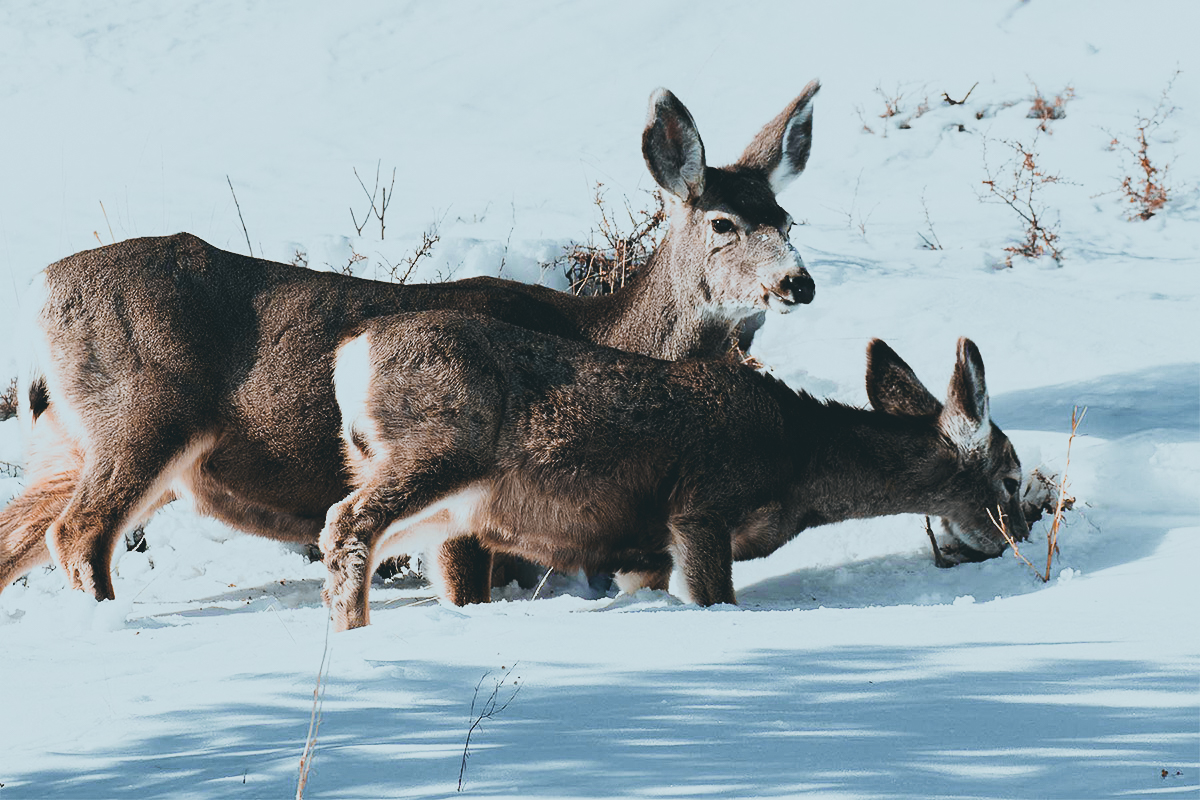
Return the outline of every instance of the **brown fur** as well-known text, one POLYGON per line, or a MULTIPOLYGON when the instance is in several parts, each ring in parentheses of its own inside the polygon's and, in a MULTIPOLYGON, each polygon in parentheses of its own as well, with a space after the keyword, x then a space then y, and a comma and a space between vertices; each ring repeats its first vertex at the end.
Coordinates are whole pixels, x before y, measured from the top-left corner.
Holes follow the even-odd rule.
MULTIPOLYGON (((673 564, 681 570, 692 599, 703 605, 734 602, 731 562, 765 556, 806 528, 846 519, 905 513, 941 515, 955 538, 986 557, 1002 553, 1004 541, 987 519, 987 510, 1002 506, 1016 528, 1025 523, 1009 481, 1020 479, 1020 464, 1005 436, 986 416, 965 415, 964 398, 986 405, 983 365, 973 344, 963 339, 945 407, 933 398, 894 351, 877 339, 869 349, 868 391, 872 397, 920 398, 919 408, 857 409, 795 393, 776 380, 727 361, 663 361, 528 332, 493 320, 432 312, 374 320, 363 329, 369 351, 356 339, 338 358, 339 399, 362 365, 352 360, 368 353, 369 379, 359 405, 341 408, 346 423, 372 431, 353 493, 332 508, 320 541, 329 572, 326 594, 340 628, 366 624, 367 571, 381 556, 381 547, 403 547, 409 523, 450 508, 455 521, 443 531, 449 541, 525 557, 561 570, 617 571, 661 587, 673 564)), ((487 600, 473 577, 445 574, 453 602, 487 600)))
MULTIPOLYGON (((110 558, 123 530, 164 502, 175 485, 196 495, 197 509, 250 532, 285 540, 314 542, 329 508, 351 489, 338 437, 339 413, 331 390, 332 361, 338 342, 378 316, 417 309, 453 309, 480 313, 554 336, 586 340, 666 358, 713 356, 725 350, 736 324, 759 309, 784 309, 811 300, 814 283, 787 240, 785 213, 776 202, 767 175, 744 163, 721 169, 706 166, 702 146, 687 109, 665 89, 654 94, 647 128, 670 130, 678 136, 667 142, 652 134, 644 151, 648 166, 667 192, 705 175, 708 188, 672 197, 672 224, 659 250, 623 290, 605 297, 581 298, 539 287, 481 277, 442 285, 382 285, 333 273, 320 273, 222 251, 188 234, 132 240, 71 256, 45 269, 47 297, 39 319, 49 346, 48 389, 37 396, 71 426, 61 432, 63 447, 79 449, 82 468, 66 469, 53 456, 42 460, 49 473, 61 469, 56 495, 70 491, 69 503, 45 530, 49 507, 36 502, 43 490, 36 482, 5 514, 0 562, 12 568, 0 574, 0 589, 48 552, 36 542, 43 534, 74 584, 100 599, 112 597, 110 558), (731 218, 737 230, 716 237, 709 220, 710 213, 731 218), (43 508, 42 516, 31 518, 17 510, 43 508)), ((807 159, 808 140, 776 143, 805 149, 789 156, 791 163, 807 159)), ((463 574, 478 573, 477 566, 460 566, 463 574)))

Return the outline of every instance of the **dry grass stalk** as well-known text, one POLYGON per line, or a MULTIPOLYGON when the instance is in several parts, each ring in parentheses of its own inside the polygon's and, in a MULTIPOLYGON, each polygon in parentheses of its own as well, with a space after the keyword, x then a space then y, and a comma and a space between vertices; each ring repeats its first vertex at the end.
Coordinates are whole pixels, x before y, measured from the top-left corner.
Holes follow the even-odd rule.
POLYGON ((240 209, 240 205, 236 197, 236 193, 233 188, 231 180, 227 173, 227 182, 231 190, 237 211, 244 233, 247 243, 249 255, 253 258, 253 252, 245 222, 240 209))
POLYGON ((600 213, 599 229, 600 243, 595 242, 595 231, 587 244, 580 243, 569 247, 558 261, 570 283, 571 291, 578 295, 598 295, 609 294, 623 287, 638 270, 646 264, 657 245, 666 219, 666 211, 661 195, 654 192, 655 206, 651 209, 644 208, 634 211, 626 200, 625 204, 630 226, 628 233, 622 230, 615 211, 610 211, 604 200, 603 184, 598 182, 595 191, 594 202, 600 213))
POLYGON ((313 702, 310 717, 310 724, 304 749, 300 761, 296 800, 303 800, 303 795, 315 755, 322 714, 323 702, 325 694, 329 648, 329 634, 332 620, 327 619, 324 647, 315 685, 313 692, 313 702))
POLYGON ((1048 536, 1048 547, 1046 571, 1044 580, 1048 582, 1053 557, 1058 551, 1058 536, 1064 511, 1073 505, 1074 498, 1069 498, 1066 491, 1067 487, 1067 475, 1070 463, 1070 452, 1073 441, 1077 434, 1077 430, 1086 412, 1086 407, 1081 410, 1076 406, 1072 411, 1071 432, 1068 439, 1066 458, 1058 490, 1058 497, 1048 536))
POLYGON ((740 364, 756 370, 760 370, 765 368, 766 364, 761 360, 742 349, 735 336, 731 342, 731 352, 740 364))
POLYGON ((1073 507, 1075 499, 1067 494, 1068 482, 1067 478, 1070 461, 1071 446, 1086 412, 1086 407, 1081 410, 1076 406, 1072 410, 1071 431, 1068 440, 1065 464, 1057 488, 1057 497, 1053 516, 1047 536, 1047 555, 1045 573, 1039 572, 1029 559, 1020 553, 1017 543, 1008 531, 1003 513, 998 506, 996 517, 988 510, 989 517, 1013 550, 1015 556, 1026 564, 1045 583, 1049 582, 1054 556, 1059 554, 1058 539, 1064 512, 1073 507))
POLYGON ((1005 182, 993 175, 987 164, 986 142, 984 156, 987 179, 982 182, 989 190, 981 199, 1005 204, 1021 217, 1025 224, 1024 242, 1003 248, 1008 254, 1005 261, 1006 266, 1012 267, 1012 258, 1016 255, 1034 259, 1048 254, 1057 262, 1062 262, 1063 252, 1056 243, 1059 238, 1054 226, 1045 222, 1047 210, 1041 198, 1041 191, 1045 186, 1061 182, 1060 176, 1047 172, 1037 164, 1036 137, 1029 147, 1018 141, 1001 140, 1014 154, 1011 164, 1011 174, 1005 182))
MULTIPOLYGON (((1008 532, 1005 520, 1006 518, 1000 506, 997 506, 997 512, 994 516, 989 508, 987 511, 989 518, 1000 532, 1014 553, 1014 556, 1023 562, 1041 578, 1042 577, 1031 561, 1020 552, 1017 542, 1013 536, 1008 532)), ((1048 581, 1048 578, 1042 578, 1043 582, 1048 581)))

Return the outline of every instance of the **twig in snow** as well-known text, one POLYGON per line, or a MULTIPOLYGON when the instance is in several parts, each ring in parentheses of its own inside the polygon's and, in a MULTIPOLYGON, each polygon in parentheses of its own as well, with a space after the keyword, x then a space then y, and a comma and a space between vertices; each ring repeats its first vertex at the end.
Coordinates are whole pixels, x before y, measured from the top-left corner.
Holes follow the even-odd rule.
MULTIPOLYGON (((500 680, 496 681, 493 689, 487 700, 482 704, 479 713, 475 713, 480 686, 492 672, 485 672, 478 682, 472 699, 471 710, 472 722, 468 730, 461 759, 460 770, 457 791, 463 791, 467 760, 470 756, 469 747, 472 735, 485 719, 489 720, 505 710, 520 691, 521 685, 517 683, 519 679, 514 679, 512 693, 502 705, 498 705, 498 697, 502 687, 512 673, 511 669, 500 680)), ((517 666, 514 662, 513 669, 517 666)))
POLYGON ((227 174, 227 182, 231 190, 240 221, 245 235, 250 256, 253 257, 253 252, 245 222, 234 190, 229 176, 227 174))
POLYGON ((553 570, 553 567, 547 569, 546 573, 539 582, 533 594, 532 599, 536 600, 540 592, 553 570))
POLYGON ((926 224, 933 241, 921 233, 918 234, 924 243, 924 249, 933 250, 944 250, 935 232, 925 200, 924 190, 920 198, 925 218, 926 224))
POLYGON ((938 568, 949 568, 955 565, 944 557, 938 544, 935 536, 931 528, 929 515, 924 517, 925 529, 931 543, 934 555, 935 565, 938 568))
POLYGON ((951 106, 965 104, 970 95, 978 85, 978 80, 965 95, 962 100, 954 100, 949 97, 948 93, 943 92, 942 96, 945 103, 951 106))

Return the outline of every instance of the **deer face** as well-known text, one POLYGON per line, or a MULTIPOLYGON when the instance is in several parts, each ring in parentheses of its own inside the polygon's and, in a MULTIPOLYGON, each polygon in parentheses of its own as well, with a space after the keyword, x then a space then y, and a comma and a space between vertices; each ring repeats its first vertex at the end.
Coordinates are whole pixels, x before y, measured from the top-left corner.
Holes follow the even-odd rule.
POLYGON ((1015 542, 1028 538, 1029 530, 1020 502, 1022 474, 1020 462, 1010 442, 999 427, 988 422, 986 436, 980 436, 980 448, 968 451, 952 440, 961 468, 952 484, 948 502, 951 506, 942 517, 943 536, 938 546, 949 561, 958 563, 980 561, 1000 555, 1008 545, 1000 526, 1015 542))
POLYGON ((687 220, 680 228, 678 245, 696 254, 705 301, 742 316, 761 310, 786 313, 797 305, 812 302, 815 292, 815 283, 789 239, 793 223, 791 216, 779 206, 767 181, 756 173, 723 169, 708 169, 705 195, 675 212, 686 214, 687 220))
POLYGON ((811 145, 812 99, 819 87, 814 81, 775 119, 764 127, 735 164, 720 169, 706 166, 703 144, 689 112, 673 94, 661 88, 652 95, 646 129, 643 135, 643 153, 651 173, 670 199, 671 227, 666 244, 676 256, 691 263, 703 306, 735 319, 762 310, 786 312, 798 304, 812 302, 816 286, 789 239, 793 218, 776 202, 776 196, 805 168, 811 145))
POLYGON ((927 505, 942 518, 943 535, 938 547, 950 562, 980 561, 1000 555, 1008 545, 1003 530, 1016 542, 1028 537, 1028 527, 1020 503, 1021 465, 1013 446, 998 426, 991 422, 983 361, 976 346, 968 338, 959 339, 957 359, 944 405, 931 395, 904 361, 881 340, 873 341, 868 351, 867 393, 874 409, 893 414, 926 418, 936 422, 939 444, 937 455, 924 467, 914 466, 914 474, 905 477, 923 487, 927 505))

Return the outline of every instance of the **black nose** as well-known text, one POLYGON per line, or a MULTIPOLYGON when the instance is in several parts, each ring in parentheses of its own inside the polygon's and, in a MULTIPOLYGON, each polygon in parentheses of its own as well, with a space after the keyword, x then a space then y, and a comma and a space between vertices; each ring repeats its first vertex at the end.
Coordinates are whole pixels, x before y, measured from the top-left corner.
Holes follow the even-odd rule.
POLYGON ((787 297, 794 303, 806 304, 811 303, 815 295, 815 282, 807 271, 802 269, 799 274, 786 276, 780 283, 780 293, 787 297))

